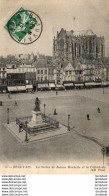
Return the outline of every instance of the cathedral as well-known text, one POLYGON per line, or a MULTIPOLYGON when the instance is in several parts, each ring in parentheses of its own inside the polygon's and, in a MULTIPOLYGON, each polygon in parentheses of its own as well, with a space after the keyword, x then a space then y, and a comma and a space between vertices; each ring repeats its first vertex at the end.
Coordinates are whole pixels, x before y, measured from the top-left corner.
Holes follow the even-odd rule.
POLYGON ((53 41, 53 56, 56 58, 71 60, 82 58, 89 59, 100 59, 104 58, 105 54, 105 52, 104 37, 99 37, 95 34, 94 34, 92 30, 80 31, 75 33, 73 30, 69 31, 67 31, 62 28, 60 32, 57 32, 57 34, 53 41))

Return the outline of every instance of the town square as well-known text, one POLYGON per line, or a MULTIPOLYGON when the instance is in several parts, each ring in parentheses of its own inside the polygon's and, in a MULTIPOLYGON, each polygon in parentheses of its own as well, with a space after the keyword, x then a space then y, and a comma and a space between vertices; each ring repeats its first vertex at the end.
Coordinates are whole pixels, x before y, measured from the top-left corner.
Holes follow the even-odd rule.
MULTIPOLYGON (((56 95, 55 91, 45 92, 39 92, 32 94, 28 93, 16 94, 11 94, 9 99, 7 94, 1 95, 1 100, 3 100, 3 104, 0 111, 1 129, 0 128, 1 136, 0 149, 0 154, 2 158, 2 161, 10 162, 17 161, 33 160, 42 161, 40 160, 47 161, 49 158, 49 161, 53 160, 55 162, 68 160, 69 161, 92 161, 100 162, 101 166, 103 163, 102 146, 108 146, 108 133, 109 121, 108 117, 109 111, 108 105, 109 89, 107 88, 104 89, 104 95, 101 88, 97 88, 99 89, 78 90, 58 91, 58 95, 56 95), (41 104, 41 112, 44 113, 44 104, 46 104, 45 110, 45 114, 50 117, 56 120, 59 120, 59 123, 63 124, 68 132, 65 134, 59 135, 52 137, 49 133, 49 137, 41 140, 29 143, 29 141, 26 145, 22 145, 16 137, 6 128, 5 124, 7 124, 7 108, 9 108, 9 124, 17 119, 15 118, 30 116, 31 112, 34 107, 34 103, 36 96, 40 98, 41 104), (70 122, 69 120, 70 131, 67 130, 68 125, 68 114, 70 114, 70 122), (90 121, 87 120, 87 112, 90 116, 90 121), (56 107, 57 115, 54 115, 54 110, 56 107), (99 106, 101 113, 98 113, 97 109, 99 106), (17 102, 17 107, 15 104, 15 99, 17 102)), ((108 164, 108 158, 105 154, 105 164, 108 164)), ((23 140, 25 140, 25 133, 23 137, 23 140)))

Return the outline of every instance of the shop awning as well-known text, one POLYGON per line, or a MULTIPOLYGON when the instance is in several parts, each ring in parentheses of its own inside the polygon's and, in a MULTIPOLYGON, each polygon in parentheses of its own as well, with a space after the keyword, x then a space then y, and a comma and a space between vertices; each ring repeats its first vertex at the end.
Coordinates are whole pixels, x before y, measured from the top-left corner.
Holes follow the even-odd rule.
POLYGON ((38 84, 38 88, 48 88, 48 84, 38 84))
POLYGON ((7 87, 8 91, 12 91, 10 92, 14 91, 12 92, 17 91, 25 91, 26 89, 26 87, 24 86, 11 86, 7 87))
POLYGON ((55 88, 55 84, 53 83, 49 83, 49 87, 54 88, 55 88))
POLYGON ((60 84, 58 84, 57 83, 56 88, 64 88, 64 86, 60 84))
POLYGON ((67 87, 74 86, 73 83, 65 83, 64 86, 67 87))
POLYGON ((27 89, 26 88, 25 86, 17 86, 17 90, 19 91, 23 91, 27 89))
POLYGON ((10 86, 12 87, 7 87, 8 91, 17 91, 17 87, 15 86, 10 86))
POLYGON ((101 85, 101 83, 91 82, 89 83, 85 83, 85 86, 97 86, 101 85))
POLYGON ((26 85, 26 89, 33 89, 33 85, 26 85))
POLYGON ((84 84, 82 83, 78 84, 75 84, 75 86, 84 86, 84 84))
POLYGON ((109 81, 108 83, 105 81, 101 83, 102 86, 105 85, 109 84, 109 81))

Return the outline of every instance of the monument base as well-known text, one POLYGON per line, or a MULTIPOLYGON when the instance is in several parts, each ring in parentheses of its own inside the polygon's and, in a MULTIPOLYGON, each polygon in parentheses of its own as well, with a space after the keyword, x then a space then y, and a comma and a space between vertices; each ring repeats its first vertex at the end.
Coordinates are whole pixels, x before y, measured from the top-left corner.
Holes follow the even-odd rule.
POLYGON ((49 128, 50 126, 48 123, 44 122, 43 118, 42 120, 42 115, 40 111, 32 111, 32 117, 31 121, 27 124, 27 127, 31 129, 31 131, 39 131, 43 129, 49 128))

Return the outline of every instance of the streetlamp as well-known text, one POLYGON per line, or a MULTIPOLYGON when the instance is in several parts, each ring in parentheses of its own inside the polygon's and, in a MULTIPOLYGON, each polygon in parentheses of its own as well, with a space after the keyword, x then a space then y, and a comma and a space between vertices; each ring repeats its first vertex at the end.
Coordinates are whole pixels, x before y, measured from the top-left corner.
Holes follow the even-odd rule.
POLYGON ((7 108, 7 124, 9 124, 9 108, 7 108))
POLYGON ((44 118, 45 116, 45 108, 46 104, 44 104, 44 118))
POLYGON ((104 79, 103 77, 102 81, 103 93, 104 95, 104 79))
POLYGON ((103 167, 104 165, 104 159, 105 149, 104 146, 101 150, 103 154, 103 167))
POLYGON ((26 130, 24 131, 26 131, 25 138, 25 142, 28 142, 27 129, 27 122, 28 124, 27 120, 25 123, 26 130))
POLYGON ((109 146, 107 146, 106 149, 106 154, 109 159, 109 146))
POLYGON ((68 114, 68 131, 70 131, 70 126, 69 122, 70 118, 70 114, 68 114))

